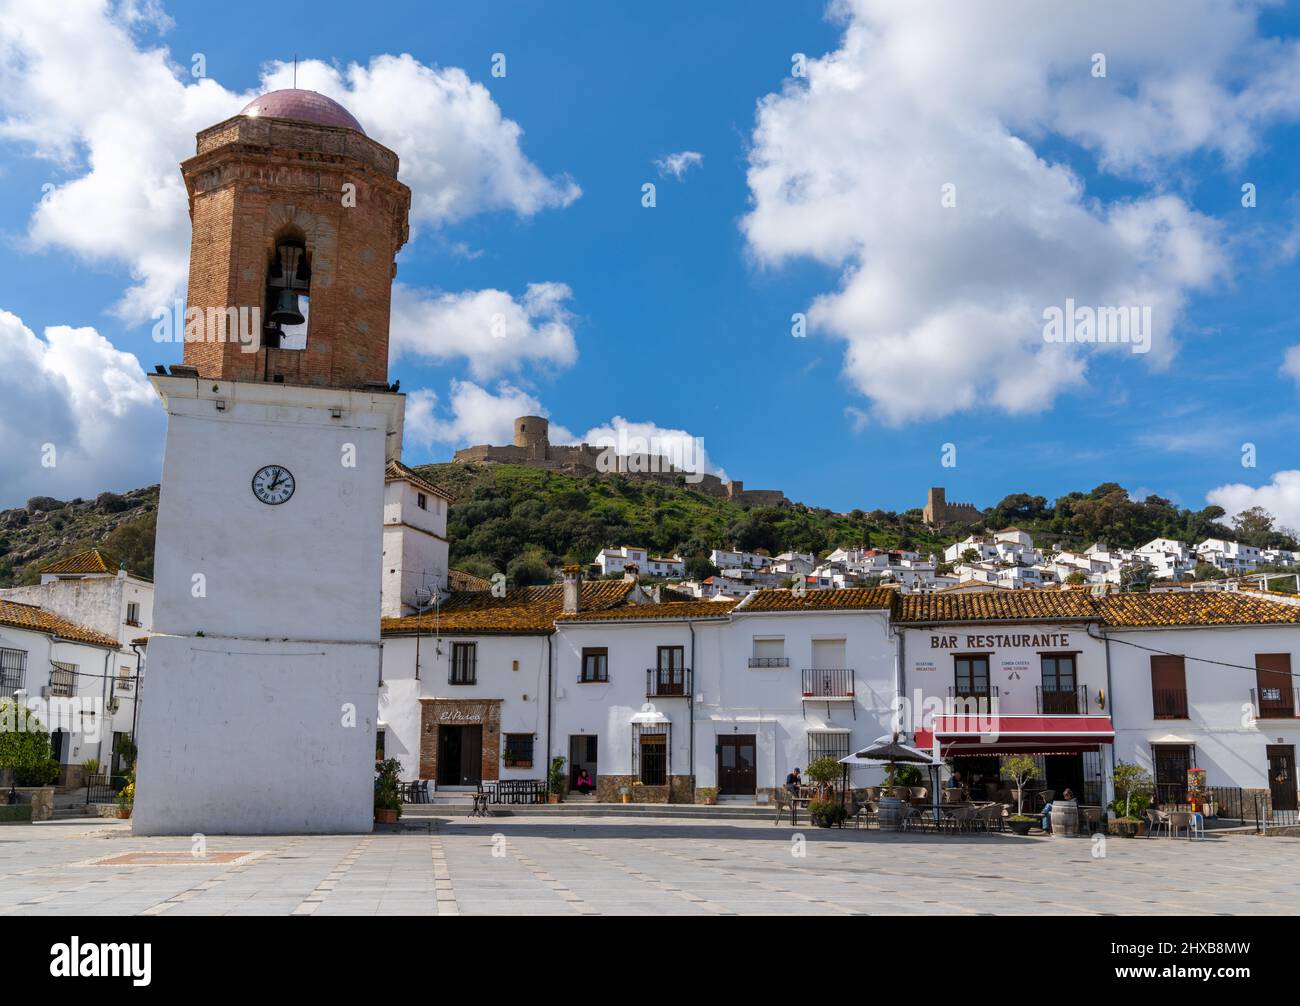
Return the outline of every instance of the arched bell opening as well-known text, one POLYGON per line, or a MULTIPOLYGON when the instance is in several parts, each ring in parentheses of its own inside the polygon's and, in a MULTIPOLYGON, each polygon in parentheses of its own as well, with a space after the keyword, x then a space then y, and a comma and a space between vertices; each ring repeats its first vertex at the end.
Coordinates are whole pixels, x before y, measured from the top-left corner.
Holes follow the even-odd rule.
POLYGON ((304 234, 299 229, 290 227, 278 232, 269 251, 265 295, 263 344, 268 348, 287 350, 304 350, 307 343, 310 313, 311 273, 311 256, 304 234))

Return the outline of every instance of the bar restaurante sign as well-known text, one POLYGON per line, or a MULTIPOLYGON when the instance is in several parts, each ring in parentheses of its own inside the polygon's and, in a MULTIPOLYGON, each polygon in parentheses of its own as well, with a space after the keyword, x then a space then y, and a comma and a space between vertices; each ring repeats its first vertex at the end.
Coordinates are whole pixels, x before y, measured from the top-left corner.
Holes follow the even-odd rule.
POLYGON ((1058 649, 1070 646, 1070 633, 1066 632, 1052 633, 930 635, 930 647, 940 649, 965 649, 970 650, 1016 648, 1031 648, 1058 649))

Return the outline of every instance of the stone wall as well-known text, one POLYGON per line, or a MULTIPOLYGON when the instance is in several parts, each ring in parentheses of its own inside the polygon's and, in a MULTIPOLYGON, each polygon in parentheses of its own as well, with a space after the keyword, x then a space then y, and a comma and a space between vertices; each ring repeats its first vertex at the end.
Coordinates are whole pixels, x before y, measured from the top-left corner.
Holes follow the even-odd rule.
POLYGON ((500 722, 502 699, 421 699, 421 731, 419 765, 419 778, 429 780, 437 780, 439 730, 442 725, 453 726, 482 725, 482 740, 481 778, 486 782, 499 779, 501 731, 500 722))
MULTIPOLYGON (((693 776, 672 774, 669 778, 669 785, 661 786, 638 785, 634 787, 633 803, 648 804, 686 804, 695 802, 693 776)), ((632 775, 610 775, 600 774, 597 778, 596 798, 598 802, 617 803, 622 801, 620 789, 631 786, 639 777, 632 775)))

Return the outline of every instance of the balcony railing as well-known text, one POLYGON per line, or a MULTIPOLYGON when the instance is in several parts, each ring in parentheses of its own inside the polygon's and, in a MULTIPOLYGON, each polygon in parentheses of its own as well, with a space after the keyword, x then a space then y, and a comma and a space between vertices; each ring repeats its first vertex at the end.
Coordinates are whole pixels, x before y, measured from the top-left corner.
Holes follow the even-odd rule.
POLYGON ((1089 710, 1088 686, 1063 689, 1054 689, 1036 686, 1036 702, 1038 715, 1070 715, 1087 714, 1089 710))
POLYGON ((785 656, 777 657, 761 657, 751 656, 748 660, 748 667, 753 668, 790 667, 790 658, 785 656))
POLYGON ((802 693, 804 698, 852 698, 854 694, 854 669, 834 668, 832 669, 802 669, 802 693))
POLYGON ((952 714, 971 713, 988 713, 996 710, 999 702, 999 687, 987 685, 983 687, 948 686, 948 712, 952 714))
POLYGON ((1269 719, 1288 719, 1297 717, 1297 689, 1278 687, 1259 689, 1250 689, 1250 695, 1256 718, 1269 719))
POLYGON ((648 668, 647 673, 646 697, 685 697, 692 694, 692 673, 690 669, 676 668, 648 668))
POLYGON ((1189 719, 1187 692, 1183 689, 1157 689, 1152 692, 1153 706, 1153 715, 1155 719, 1189 719))

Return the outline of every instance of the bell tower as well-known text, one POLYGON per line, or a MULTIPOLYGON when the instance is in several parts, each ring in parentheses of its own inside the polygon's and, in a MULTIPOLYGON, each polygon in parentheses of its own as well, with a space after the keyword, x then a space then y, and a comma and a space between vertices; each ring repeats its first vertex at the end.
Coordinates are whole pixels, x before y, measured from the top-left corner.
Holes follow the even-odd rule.
POLYGON ((391 282, 395 273, 395 256, 408 237, 409 188, 397 180, 398 158, 392 151, 365 136, 359 123, 340 105, 312 91, 284 90, 261 96, 235 117, 198 133, 196 155, 180 165, 189 197, 192 231, 188 307, 203 312, 204 326, 188 331, 183 360, 204 378, 355 388, 386 381, 391 282), (231 309, 258 309, 261 321, 250 338, 222 338, 206 318, 218 318, 231 309))
POLYGON ((156 533, 154 634, 148 648, 149 696, 141 707, 134 827, 137 834, 369 832, 373 822, 373 772, 379 674, 385 469, 399 460, 405 400, 387 381, 389 312, 396 253, 406 240, 410 192, 397 178, 398 156, 370 138, 346 109, 316 92, 289 89, 261 96, 234 117, 198 133, 196 155, 182 163, 193 228, 183 362, 150 378, 169 415, 156 533))

